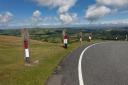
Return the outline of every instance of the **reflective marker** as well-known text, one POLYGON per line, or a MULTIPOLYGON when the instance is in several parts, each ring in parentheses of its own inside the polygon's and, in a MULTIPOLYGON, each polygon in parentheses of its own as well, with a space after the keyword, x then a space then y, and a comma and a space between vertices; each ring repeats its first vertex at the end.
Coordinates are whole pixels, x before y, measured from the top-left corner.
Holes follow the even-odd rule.
POLYGON ((25 53, 25 57, 29 57, 29 52, 28 45, 28 41, 26 39, 24 42, 25 53))
POLYGON ((64 44, 67 44, 67 41, 69 40, 65 39, 64 40, 64 44))
POLYGON ((68 36, 66 34, 64 37, 64 47, 67 48, 68 40, 68 36))
POLYGON ((25 56, 28 57, 29 57, 29 49, 25 49, 25 56))

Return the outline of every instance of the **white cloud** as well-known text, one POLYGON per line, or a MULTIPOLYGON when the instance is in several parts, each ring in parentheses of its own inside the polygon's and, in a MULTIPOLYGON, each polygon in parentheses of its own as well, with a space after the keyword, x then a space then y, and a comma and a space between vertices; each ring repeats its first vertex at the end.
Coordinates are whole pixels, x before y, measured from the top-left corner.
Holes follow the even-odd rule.
POLYGON ((67 12, 71 7, 75 5, 76 1, 77 0, 62 0, 64 1, 61 0, 62 3, 61 4, 59 7, 59 12, 62 13, 67 12))
POLYGON ((64 23, 68 23, 73 22, 75 17, 77 17, 75 13, 75 16, 74 14, 70 14, 68 13, 70 8, 74 6, 77 0, 33 0, 38 3, 38 5, 42 6, 46 6, 50 8, 57 8, 58 16, 59 14, 59 19, 64 23))
POLYGON ((9 12, 5 12, 5 13, 0 14, 0 22, 1 24, 5 24, 11 21, 13 17, 13 14, 9 12))
POLYGON ((103 5, 106 5, 119 7, 124 7, 128 5, 128 0, 96 0, 98 4, 99 3, 103 5))
POLYGON ((76 0, 33 0, 36 2, 40 5, 43 6, 47 6, 51 8, 53 8, 58 7, 58 11, 59 13, 63 13, 67 12, 70 8, 74 6, 76 2, 76 0))
POLYGON ((35 10, 37 11, 33 12, 33 17, 40 17, 41 16, 41 12, 39 10, 35 10))
POLYGON ((35 10, 37 11, 34 11, 32 16, 30 20, 31 20, 32 24, 35 25, 42 21, 42 19, 41 12, 39 10, 35 10))
POLYGON ((108 14, 118 13, 122 13, 120 12, 124 11, 124 13, 127 8, 128 10, 128 0, 96 0, 96 1, 95 5, 91 5, 87 10, 85 15, 87 19, 92 21, 95 20, 99 19, 99 18, 103 17, 108 14))
POLYGON ((75 14, 71 13, 73 14, 65 13, 64 14, 60 14, 60 19, 64 24, 68 24, 74 22, 77 18, 77 14, 73 13, 75 14))
POLYGON ((108 7, 102 6, 93 5, 91 6, 90 6, 86 12, 86 13, 85 17, 90 21, 94 21, 99 19, 99 18, 103 17, 111 12, 111 9, 107 8, 108 7))

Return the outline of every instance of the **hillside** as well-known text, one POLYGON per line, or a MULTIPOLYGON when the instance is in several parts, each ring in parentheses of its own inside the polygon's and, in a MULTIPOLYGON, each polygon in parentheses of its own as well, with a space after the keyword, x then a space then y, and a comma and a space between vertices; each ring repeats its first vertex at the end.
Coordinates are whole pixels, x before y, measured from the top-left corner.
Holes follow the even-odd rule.
POLYGON ((69 53, 74 49, 79 46, 81 46, 77 43, 71 44, 69 49, 65 50, 67 49, 62 48, 62 45, 60 44, 56 44, 31 40, 30 45, 31 56, 32 66, 28 66, 30 67, 24 65, 24 58, 22 44, 22 40, 20 37, 8 36, 0 36, 0 85, 44 85, 44 84, 48 77, 53 71, 57 66, 60 61, 69 53), (38 63, 34 64, 32 63, 35 61, 39 61, 38 63))
MULTIPOLYGON (((111 28, 113 27, 106 29, 105 28, 99 29, 98 28, 88 29, 86 27, 86 30, 83 26, 83 28, 79 28, 75 29, 71 28, 70 29, 66 28, 68 29, 65 28, 67 34, 69 35, 69 40, 70 38, 69 43, 71 43, 78 42, 79 40, 80 35, 79 34, 81 31, 83 34, 83 38, 85 41, 89 38, 88 37, 90 34, 91 33, 93 37, 93 39, 108 40, 115 40, 116 37, 118 37, 118 40, 124 40, 126 39, 126 35, 128 35, 128 31, 126 27, 126 29, 122 28, 118 29, 111 28)), ((46 29, 36 28, 32 28, 34 29, 29 29, 28 28, 31 39, 36 40, 43 41, 41 42, 57 43, 61 43, 62 41, 62 32, 64 29, 64 28, 62 29, 46 29)), ((19 29, 3 29, 5 30, 0 30, 0 35, 16 36, 21 36, 21 30, 19 29)))

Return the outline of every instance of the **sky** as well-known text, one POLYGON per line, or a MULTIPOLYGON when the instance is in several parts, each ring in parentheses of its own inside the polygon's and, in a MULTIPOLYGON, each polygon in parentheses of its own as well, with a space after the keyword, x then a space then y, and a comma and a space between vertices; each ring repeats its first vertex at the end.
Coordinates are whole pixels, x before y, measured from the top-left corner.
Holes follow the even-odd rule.
POLYGON ((74 25, 82 25, 91 23, 102 24, 109 23, 109 24, 113 23, 116 24, 120 23, 124 23, 128 24, 128 0, 0 0, 0 28, 7 27, 27 27, 46 26, 53 25, 51 26, 62 25, 67 25, 65 26, 74 25))

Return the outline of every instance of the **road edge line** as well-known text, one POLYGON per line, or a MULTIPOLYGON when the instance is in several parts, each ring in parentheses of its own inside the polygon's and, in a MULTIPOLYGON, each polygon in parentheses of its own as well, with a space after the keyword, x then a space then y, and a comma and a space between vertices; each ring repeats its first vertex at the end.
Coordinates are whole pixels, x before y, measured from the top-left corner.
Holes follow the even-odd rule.
POLYGON ((79 61, 78 64, 78 75, 79 81, 79 85, 84 85, 84 83, 82 73, 82 65, 81 67, 83 55, 89 48, 94 46, 98 44, 102 44, 100 43, 96 43, 91 45, 90 45, 84 49, 80 55, 79 61))

